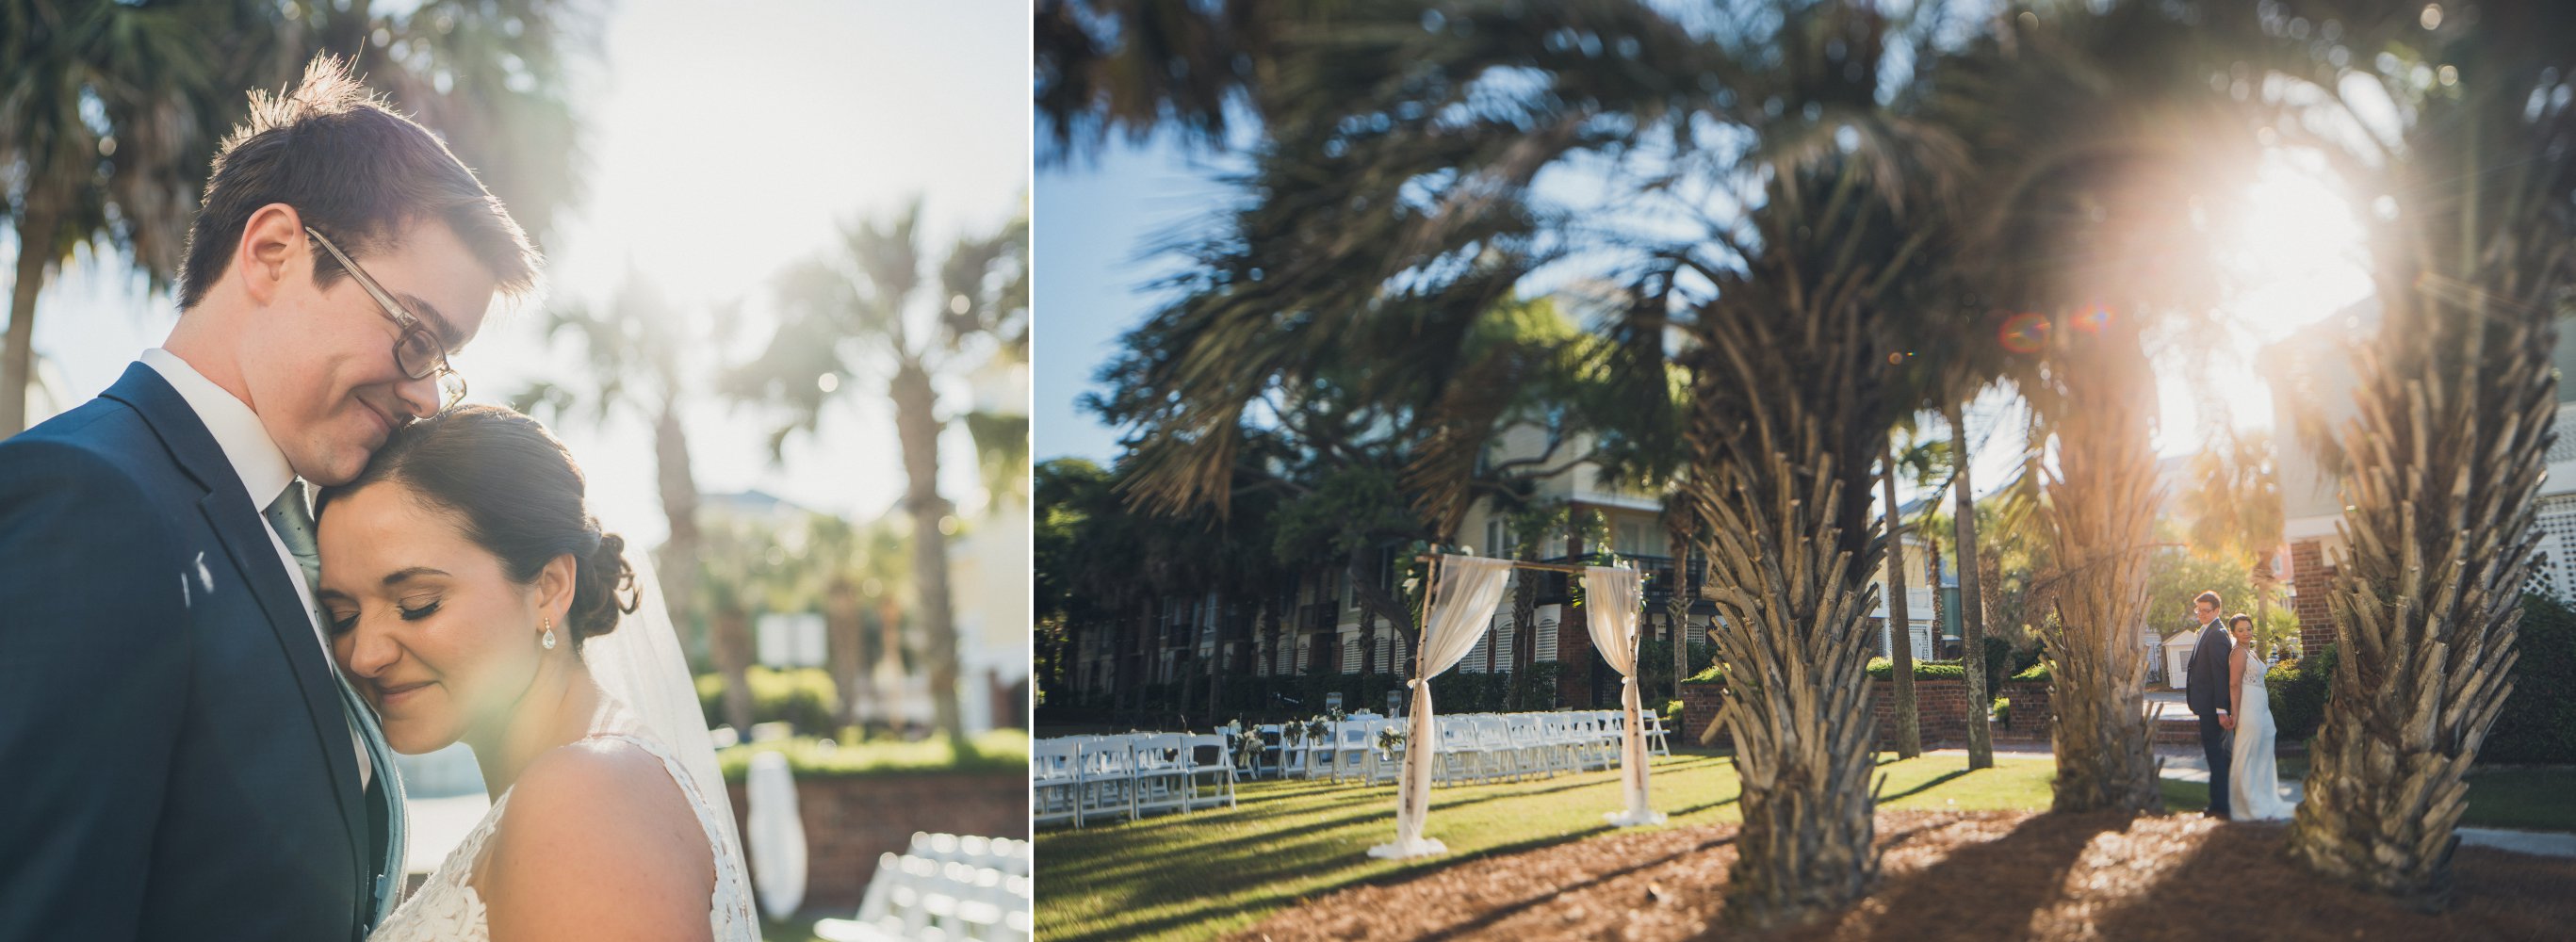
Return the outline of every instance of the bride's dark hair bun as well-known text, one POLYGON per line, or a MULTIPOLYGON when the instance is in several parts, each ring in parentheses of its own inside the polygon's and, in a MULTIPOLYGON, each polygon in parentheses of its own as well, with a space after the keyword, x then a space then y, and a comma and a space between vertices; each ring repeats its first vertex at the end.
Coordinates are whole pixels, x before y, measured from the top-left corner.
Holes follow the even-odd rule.
POLYGON ((585 508, 585 477, 562 444, 536 420, 507 408, 469 404, 411 424, 394 433, 355 480, 323 491, 316 501, 317 515, 333 498, 379 481, 397 481, 425 502, 460 516, 466 537, 498 557, 510 579, 531 584, 550 561, 569 553, 576 561, 574 593, 563 625, 577 649, 582 639, 609 633, 638 603, 634 571, 625 556, 623 538, 603 531, 585 508))
POLYGON ((574 595, 567 613, 567 622, 576 640, 608 633, 615 628, 621 615, 634 613, 638 604, 634 570, 625 557, 623 537, 613 533, 600 533, 594 550, 580 560, 574 595))

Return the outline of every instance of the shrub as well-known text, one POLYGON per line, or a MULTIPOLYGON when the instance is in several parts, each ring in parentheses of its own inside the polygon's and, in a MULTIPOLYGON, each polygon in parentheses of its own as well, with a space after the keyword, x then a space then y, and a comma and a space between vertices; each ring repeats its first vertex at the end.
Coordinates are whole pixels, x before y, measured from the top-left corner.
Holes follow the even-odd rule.
POLYGON ((2313 656, 2274 665, 2267 672, 2265 678, 2277 739, 2282 742, 2301 741, 2313 736, 2321 720, 2337 658, 2336 645, 2328 644, 2313 656))
POLYGON ((1661 714, 1668 724, 1677 724, 1682 714, 1683 708, 1683 701, 1678 699, 1664 700, 1661 714))
MULTIPOLYGON (((1918 680, 1929 679, 1964 679, 1965 667, 1958 661, 1940 661, 1918 660, 1914 662, 1914 675, 1918 680)), ((1872 658, 1867 664, 1866 669, 1870 677, 1876 680, 1893 680, 1893 661, 1887 658, 1872 658)))
MULTIPOLYGON (((818 668, 778 670, 754 666, 745 673, 753 698, 753 723, 788 722, 801 734, 818 735, 832 732, 839 702, 836 685, 828 672, 818 668)), ((721 674, 704 674, 695 678, 701 706, 711 728, 726 723, 723 704, 723 680, 721 674)))
POLYGON ((2487 763, 2576 764, 2576 611, 2551 598, 2527 594, 2515 647, 2519 656, 2512 671, 2514 688, 2503 711, 2490 730, 2478 757, 2487 763))
POLYGON ((753 754, 767 750, 786 754, 792 774, 799 779, 905 774, 963 773, 1002 774, 1027 772, 1030 748, 1026 732, 1003 727, 970 736, 963 750, 951 749, 945 739, 937 736, 917 741, 881 739, 826 746, 818 738, 802 736, 784 743, 751 743, 719 750, 718 761, 728 782, 742 782, 753 754))
POLYGON ((2049 683, 2052 679, 2052 673, 2049 666, 2049 662, 2044 659, 2030 665, 2012 676, 2011 680, 2015 682, 2030 682, 2049 683))
POLYGON ((1564 666, 1558 662, 1539 662, 1513 677, 1505 709, 1511 711, 1541 711, 1554 709, 1557 704, 1558 680, 1564 666))

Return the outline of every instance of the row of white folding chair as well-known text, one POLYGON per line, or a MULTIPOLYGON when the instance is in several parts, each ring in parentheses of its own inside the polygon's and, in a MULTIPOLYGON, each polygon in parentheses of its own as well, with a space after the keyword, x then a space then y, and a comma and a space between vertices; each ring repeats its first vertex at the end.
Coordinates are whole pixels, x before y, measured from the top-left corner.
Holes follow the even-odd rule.
POLYGON ((1068 737, 1036 741, 1032 749, 1033 822, 1071 821, 1077 828, 1092 817, 1115 816, 1132 820, 1147 812, 1162 810, 1190 811, 1217 806, 1234 807, 1236 778, 1227 734, 1142 733, 1113 736, 1068 737))
POLYGON ((916 832, 910 840, 909 855, 945 862, 954 862, 1000 870, 1006 874, 1026 877, 1032 874, 1032 845, 1026 840, 940 833, 916 832))
POLYGON ((886 853, 881 855, 854 920, 822 919, 814 928, 815 935, 833 942, 891 942, 895 940, 987 940, 991 942, 1024 942, 1033 938, 1033 884, 1030 877, 1005 873, 998 869, 919 856, 886 853))
POLYGON ((1031 778, 1032 822, 1037 826, 1065 821, 1078 824, 1083 800, 1084 783, 1078 759, 1078 741, 1072 738, 1049 738, 1034 740, 1031 745, 1031 778))

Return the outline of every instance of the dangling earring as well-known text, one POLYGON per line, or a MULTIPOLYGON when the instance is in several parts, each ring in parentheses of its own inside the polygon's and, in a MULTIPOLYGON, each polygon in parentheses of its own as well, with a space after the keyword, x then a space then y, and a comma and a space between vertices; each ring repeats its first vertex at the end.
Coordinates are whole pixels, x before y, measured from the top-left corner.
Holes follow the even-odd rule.
POLYGON ((541 647, 547 650, 553 650, 557 645, 557 640, 552 628, 550 619, 543 620, 544 630, 541 636, 541 647))

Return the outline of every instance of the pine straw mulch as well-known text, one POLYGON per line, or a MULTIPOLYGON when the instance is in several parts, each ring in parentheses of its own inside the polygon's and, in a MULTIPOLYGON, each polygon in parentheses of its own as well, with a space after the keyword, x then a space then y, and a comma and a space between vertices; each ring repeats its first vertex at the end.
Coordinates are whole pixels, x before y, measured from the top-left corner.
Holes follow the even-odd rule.
POLYGON ((2059 815, 2018 812, 1884 812, 1876 820, 1883 875, 1873 895, 1826 923, 1780 933, 1746 935, 1728 930, 1719 920, 1735 829, 1732 824, 1620 833, 1522 852, 1466 860, 1425 874, 1341 890, 1280 912, 1234 937, 1239 940, 1560 939, 1674 940, 1704 938, 1762 938, 1779 942, 1898 939, 2203 940, 2213 937, 2291 940, 2564 939, 2576 921, 2576 861, 2462 846, 2454 858, 2457 892, 2450 912, 2426 915, 2306 873, 2283 855, 2283 825, 2222 824, 2200 816, 2059 815))

